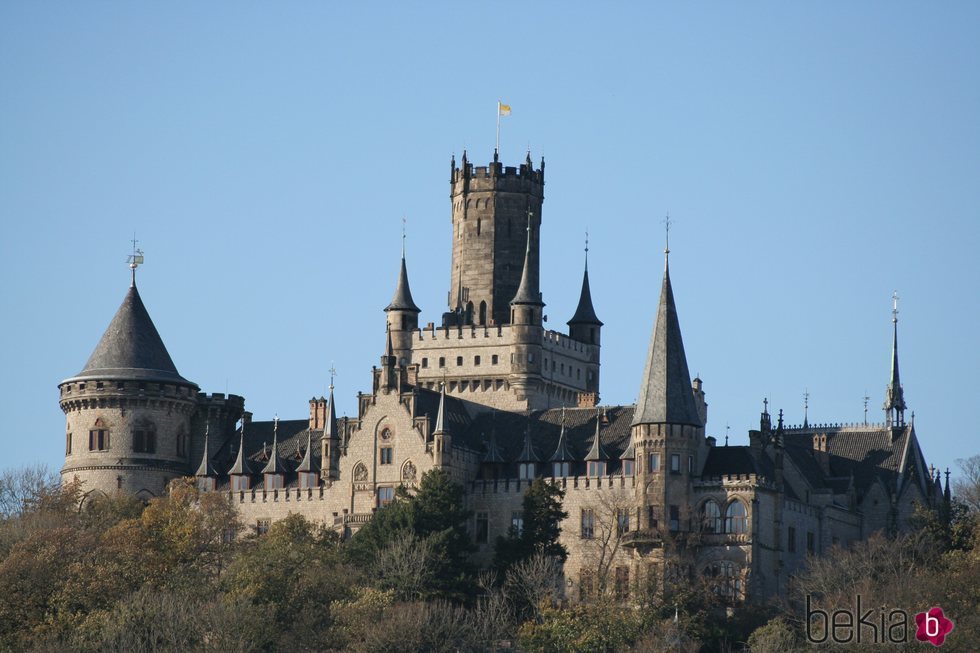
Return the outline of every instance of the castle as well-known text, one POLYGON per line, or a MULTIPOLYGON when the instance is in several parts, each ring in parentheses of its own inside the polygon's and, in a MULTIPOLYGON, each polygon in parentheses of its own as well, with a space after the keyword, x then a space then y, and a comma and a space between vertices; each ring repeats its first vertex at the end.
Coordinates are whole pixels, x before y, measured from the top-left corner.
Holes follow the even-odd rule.
POLYGON ((690 378, 666 255, 659 304, 636 405, 602 406, 599 402, 601 322, 593 308, 586 260, 579 303, 565 333, 544 328, 539 272, 545 161, 536 170, 529 155, 520 167, 503 167, 496 154, 488 166, 475 166, 464 156, 451 164, 452 266, 447 306, 439 324, 420 324, 403 250, 394 296, 386 309, 386 341, 368 392, 358 394, 357 415, 337 418, 333 395, 309 399, 309 419, 253 422, 241 396, 205 393, 178 373, 134 283, 83 370, 59 385, 60 405, 67 417, 64 481, 80 480, 87 497, 124 491, 146 499, 161 494, 174 477, 194 476, 201 490, 226 494, 249 527, 261 533, 274 521, 296 512, 348 535, 372 518, 374 510, 392 500, 397 485, 414 486, 427 469, 445 469, 466 488, 476 563, 489 564, 496 537, 522 527, 522 496, 532 479, 543 477, 564 488, 567 516, 560 539, 570 554, 564 568, 569 599, 605 590, 624 600, 651 581, 704 574, 720 594, 734 601, 783 593, 788 576, 809 556, 867 537, 874 532, 902 530, 917 504, 939 510, 949 499, 949 478, 943 489, 938 472, 927 467, 911 420, 907 422, 897 354, 897 315, 893 319, 893 351, 882 424, 785 426, 781 412, 774 421, 766 405, 746 447, 721 445, 705 433, 707 405, 701 379, 690 378))

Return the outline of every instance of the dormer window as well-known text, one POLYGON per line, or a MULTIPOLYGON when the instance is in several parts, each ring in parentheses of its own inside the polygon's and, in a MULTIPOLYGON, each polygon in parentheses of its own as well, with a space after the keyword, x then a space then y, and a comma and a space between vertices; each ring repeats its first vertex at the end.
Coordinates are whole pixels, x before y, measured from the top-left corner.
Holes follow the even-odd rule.
POLYGON ((607 467, 606 466, 606 461, 589 461, 588 466, 588 472, 589 476, 596 477, 605 476, 607 467))
POLYGON ((283 488, 284 476, 281 474, 264 474, 264 490, 277 490, 283 488))
POLYGON ((553 465, 553 476, 557 478, 560 477, 565 477, 569 476, 570 468, 570 464, 567 462, 555 462, 553 465))
POLYGON ((318 487, 318 474, 315 472, 299 472, 299 486, 303 489, 310 489, 318 487))
POLYGON ((205 492, 212 491, 216 490, 216 486, 217 482, 215 478, 211 477, 199 477, 197 480, 197 486, 200 491, 205 492))
POLYGON ((233 475, 229 478, 231 479, 232 490, 240 492, 250 490, 250 480, 248 476, 244 475, 233 475))
POLYGON ((520 463, 519 468, 519 479, 525 480, 534 479, 536 475, 536 467, 535 463, 531 462, 532 463, 520 463))

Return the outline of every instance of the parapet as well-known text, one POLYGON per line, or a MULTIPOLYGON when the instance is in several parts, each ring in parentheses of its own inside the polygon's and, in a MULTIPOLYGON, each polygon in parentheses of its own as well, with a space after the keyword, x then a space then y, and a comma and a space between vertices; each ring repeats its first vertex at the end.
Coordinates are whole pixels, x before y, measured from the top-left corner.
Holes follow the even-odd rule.
POLYGON ((455 195, 457 191, 457 184, 464 184, 462 189, 477 190, 491 190, 528 191, 532 189, 541 189, 544 184, 544 171, 543 160, 541 167, 536 170, 530 162, 518 166, 504 166, 498 162, 493 162, 486 166, 473 166, 464 156, 461 167, 453 166, 452 171, 451 184, 455 195))

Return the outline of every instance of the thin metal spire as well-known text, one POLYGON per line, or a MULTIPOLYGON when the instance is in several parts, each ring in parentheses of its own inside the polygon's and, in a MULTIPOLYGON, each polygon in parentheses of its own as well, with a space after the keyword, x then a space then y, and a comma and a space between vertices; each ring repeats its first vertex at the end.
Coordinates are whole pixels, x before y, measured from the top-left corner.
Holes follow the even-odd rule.
POLYGON ((585 255, 585 271, 588 272, 588 263, 589 241, 589 233, 586 227, 585 236, 585 249, 584 247, 585 255))
POLYGON ((804 416, 803 427, 808 429, 808 402, 810 394, 805 387, 804 398, 804 416))
POLYGON ((664 251, 665 257, 665 273, 668 269, 669 255, 670 251, 669 246, 669 233, 671 225, 671 219, 668 211, 665 219, 663 222, 665 226, 665 247, 664 251))
POLYGON ((127 257, 128 266, 131 270, 131 286, 134 288, 136 284, 135 280, 136 270, 138 266, 144 263, 144 256, 142 250, 137 247, 138 242, 135 232, 132 241, 133 248, 132 254, 127 257))

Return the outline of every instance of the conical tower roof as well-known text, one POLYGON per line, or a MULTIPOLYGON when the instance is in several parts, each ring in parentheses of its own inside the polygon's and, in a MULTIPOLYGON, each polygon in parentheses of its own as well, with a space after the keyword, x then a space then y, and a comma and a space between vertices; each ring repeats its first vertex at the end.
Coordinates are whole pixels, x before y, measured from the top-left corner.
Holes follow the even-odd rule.
POLYGON ((387 312, 393 310, 402 310, 417 313, 421 311, 414 302, 410 288, 405 257, 403 252, 401 260, 400 272, 394 295, 390 303, 384 310, 387 312))
POLYGON ((573 316, 567 323, 569 326, 579 324, 602 326, 603 324, 596 315, 593 305, 590 288, 588 269, 586 263, 580 297, 576 310, 573 316))
POLYGON ((555 451, 549 460, 556 462, 573 461, 574 457, 571 452, 566 434, 565 421, 565 411, 562 407, 561 416, 561 428, 557 446, 555 451))
POLYGON ((511 304, 526 304, 544 306, 539 288, 537 276, 532 269, 531 260, 531 224, 529 215, 527 231, 527 241, 524 264, 520 284, 511 304))
POLYGON ((209 448, 209 423, 206 428, 204 443, 204 450, 202 460, 195 474, 196 477, 218 477, 218 472, 211 462, 211 458, 209 448))
POLYGON ((180 376, 162 340, 149 315, 134 283, 129 289, 122 303, 82 371, 70 380, 109 379, 182 383, 196 387, 196 385, 180 376))
POLYGON ((900 378, 897 339, 897 297, 896 299, 896 306, 893 310, 893 341, 891 363, 890 379, 886 391, 885 410, 896 410, 902 412, 907 408, 904 398, 904 393, 900 378))
POLYGON ((636 409, 632 424, 666 423, 704 426, 696 407, 669 275, 669 269, 666 264, 656 321, 649 348, 636 409))

